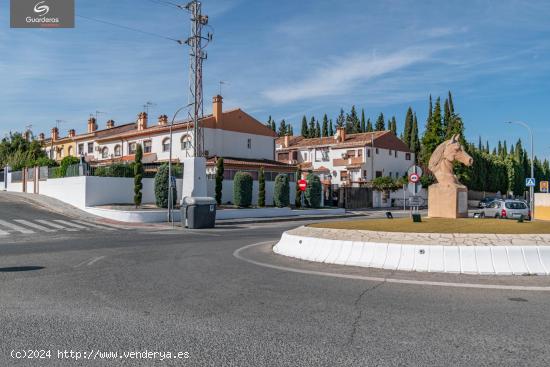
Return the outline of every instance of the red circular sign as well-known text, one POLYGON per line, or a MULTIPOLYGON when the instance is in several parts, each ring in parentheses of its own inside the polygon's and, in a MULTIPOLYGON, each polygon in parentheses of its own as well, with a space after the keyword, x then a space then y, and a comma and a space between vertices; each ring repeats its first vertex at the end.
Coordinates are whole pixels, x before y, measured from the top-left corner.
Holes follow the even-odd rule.
POLYGON ((419 182, 420 178, 420 176, 416 173, 412 173, 411 175, 410 173, 409 180, 411 183, 415 183, 419 182))
POLYGON ((307 181, 304 179, 302 179, 298 181, 298 185, 300 190, 303 191, 305 191, 307 186, 307 181))

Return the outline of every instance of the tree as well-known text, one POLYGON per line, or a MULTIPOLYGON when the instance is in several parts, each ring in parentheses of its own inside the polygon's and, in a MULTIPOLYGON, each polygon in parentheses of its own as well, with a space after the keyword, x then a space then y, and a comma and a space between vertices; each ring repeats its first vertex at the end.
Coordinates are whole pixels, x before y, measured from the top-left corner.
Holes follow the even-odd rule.
POLYGON ((360 132, 363 133, 366 131, 366 126, 365 113, 364 108, 362 108, 361 117, 360 128, 360 132))
POLYGON ((323 137, 327 137, 329 136, 328 119, 327 114, 324 114, 322 126, 322 135, 323 137))
POLYGON ((373 180, 372 185, 374 190, 379 191, 394 191, 399 188, 399 187, 395 181, 390 177, 386 176, 380 176, 382 177, 377 177, 373 180))
POLYGON ((390 131, 395 135, 397 135, 397 124, 395 116, 392 116, 392 118, 390 122, 390 131))
POLYGON ((278 136, 281 137, 286 136, 288 132, 288 130, 287 125, 285 119, 281 120, 278 131, 278 136))
POLYGON ((137 144, 135 155, 134 174, 134 203, 137 209, 141 205, 142 201, 142 190, 143 186, 142 182, 143 176, 144 171, 142 162, 143 152, 141 144, 137 144))
POLYGON ((337 119, 336 122, 336 127, 344 127, 345 121, 344 111, 345 110, 341 109, 337 119))
POLYGON ((302 196, 302 192, 299 188, 299 182, 302 177, 302 173, 301 169, 298 169, 296 173, 296 181, 295 200, 295 206, 296 208, 300 208, 301 206, 302 196))
POLYGON ((321 137, 321 128, 318 120, 316 121, 315 130, 315 137, 321 137))
POLYGON ((290 124, 288 124, 287 127, 287 133, 286 135, 292 136, 294 135, 293 130, 293 126, 290 124))
POLYGON ((333 122, 331 118, 329 121, 329 132, 328 130, 329 134, 327 135, 331 136, 334 136, 333 122))
MULTIPOLYGON (((435 148, 443 142, 443 138, 441 120, 441 115, 440 100, 438 97, 434 108, 433 113, 434 114, 430 113, 431 119, 427 120, 426 126, 422 140, 422 154, 421 161, 426 165, 428 165, 429 160, 435 148)), ((430 97, 430 107, 431 105, 431 95, 430 97)))
POLYGON ((376 122, 375 126, 375 130, 378 131, 384 131, 385 129, 385 124, 383 112, 382 114, 381 112, 376 122))
POLYGON ((373 130, 373 126, 371 121, 369 117, 366 124, 365 132, 372 132, 373 130))
POLYGON ((403 140, 408 147, 409 145, 409 149, 411 145, 411 140, 413 124, 413 112, 411 107, 409 107, 406 113, 404 129, 403 134, 403 140))
POLYGON ((321 204, 322 196, 322 186, 319 177, 313 173, 309 173, 306 178, 307 182, 307 186, 304 194, 306 200, 310 207, 315 208, 319 208, 321 204))
POLYGON ((17 171, 23 169, 21 168, 36 166, 35 162, 39 159, 47 159, 46 153, 42 149, 41 143, 36 140, 27 140, 21 133, 10 133, 9 136, 3 138, 0 142, 0 167, 10 166, 12 171, 17 171))
POLYGON ((360 131, 360 121, 357 114, 356 109, 354 104, 351 109, 350 113, 347 118, 346 129, 348 133, 359 133, 360 131))
POLYGON ((221 205, 222 201, 223 180, 224 178, 224 161, 223 157, 221 157, 217 159, 216 164, 215 187, 215 199, 218 205, 221 205))
POLYGON ((444 106, 443 125, 443 130, 448 136, 448 131, 450 130, 451 124, 451 115, 449 103, 448 99, 445 99, 444 106))
MULTIPOLYGON (((161 208, 168 208, 168 199, 169 183, 170 179, 169 174, 169 168, 167 162, 159 167, 154 179, 155 195, 156 205, 161 208)), ((176 187, 172 187, 172 205, 175 205, 177 201, 177 192, 176 187)))
POLYGON ((418 128, 418 123, 417 118, 415 113, 413 118, 413 122, 411 135, 409 148, 415 155, 415 160, 417 164, 419 161, 419 156, 421 148, 420 143, 418 128))
POLYGON ((272 126, 272 117, 273 116, 269 115, 268 120, 266 124, 266 126, 270 128, 271 130, 272 126))
POLYGON ((259 183, 258 202, 258 206, 261 207, 265 207, 266 203, 265 202, 266 195, 265 186, 265 176, 264 169, 265 168, 261 167, 259 173, 259 183))
POLYGON ((302 119, 301 128, 301 134, 304 138, 308 138, 310 137, 307 121, 305 114, 302 119))
POLYGON ((315 118, 312 116, 309 123, 309 129, 308 127, 309 133, 309 138, 314 138, 316 137, 316 133, 315 118))
POLYGON ((234 204, 239 207, 248 207, 251 205, 252 201, 253 177, 248 173, 239 171, 235 174, 233 182, 234 184, 233 190, 234 188, 233 196, 234 204))
POLYGON ((289 179, 287 174, 278 174, 275 179, 274 190, 274 202, 275 206, 280 208, 284 207, 288 207, 290 203, 289 194, 290 189, 289 188, 289 179))

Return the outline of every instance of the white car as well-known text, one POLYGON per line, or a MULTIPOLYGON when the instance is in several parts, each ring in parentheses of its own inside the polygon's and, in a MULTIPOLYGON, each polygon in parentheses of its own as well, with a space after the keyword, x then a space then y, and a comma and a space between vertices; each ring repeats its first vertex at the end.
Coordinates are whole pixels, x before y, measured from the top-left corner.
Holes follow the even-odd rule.
POLYGON ((528 205, 524 201, 516 200, 507 200, 497 199, 486 206, 481 212, 482 217, 498 218, 505 219, 519 219, 522 215, 526 220, 531 220, 531 212, 528 205))

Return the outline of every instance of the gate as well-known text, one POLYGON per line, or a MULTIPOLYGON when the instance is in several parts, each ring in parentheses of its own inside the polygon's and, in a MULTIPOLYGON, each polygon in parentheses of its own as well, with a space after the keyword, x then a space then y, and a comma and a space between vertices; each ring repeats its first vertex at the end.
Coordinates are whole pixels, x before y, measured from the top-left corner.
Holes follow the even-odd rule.
POLYGON ((372 199, 372 189, 365 187, 341 187, 339 190, 339 207, 342 207, 346 209, 355 209, 372 208, 373 204, 372 199))

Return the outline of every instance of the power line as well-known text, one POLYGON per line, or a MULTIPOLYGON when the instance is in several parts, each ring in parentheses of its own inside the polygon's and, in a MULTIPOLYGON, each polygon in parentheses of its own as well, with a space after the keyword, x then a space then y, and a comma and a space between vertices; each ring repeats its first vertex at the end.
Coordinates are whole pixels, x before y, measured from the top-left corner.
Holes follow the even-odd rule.
POLYGON ((109 25, 140 33, 160 38, 167 40, 173 41, 179 44, 180 44, 184 43, 180 40, 165 36, 155 33, 142 30, 122 25, 107 21, 80 15, 76 15, 77 17, 109 25))
POLYGON ((170 7, 176 7, 182 9, 186 8, 185 7, 185 6, 169 1, 163 0, 147 0, 153 3, 170 7))

